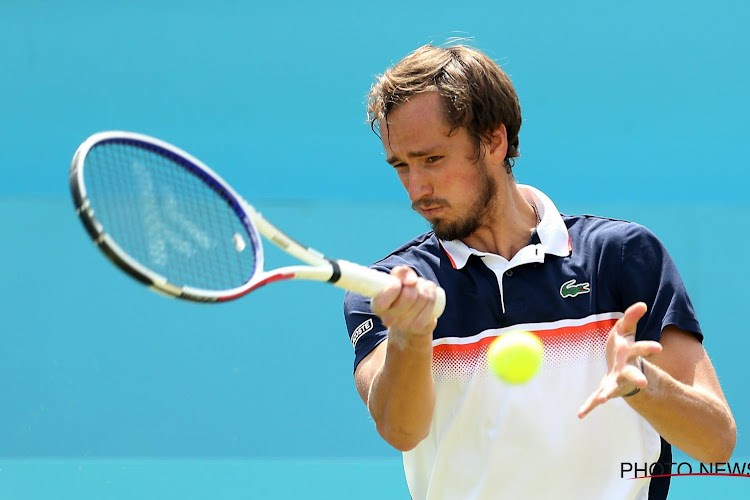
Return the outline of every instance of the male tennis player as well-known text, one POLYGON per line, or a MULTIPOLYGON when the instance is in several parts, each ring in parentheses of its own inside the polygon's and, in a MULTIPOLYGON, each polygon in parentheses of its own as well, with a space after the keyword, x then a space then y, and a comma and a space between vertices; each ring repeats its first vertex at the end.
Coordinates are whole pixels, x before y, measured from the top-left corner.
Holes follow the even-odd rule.
POLYGON ((345 299, 345 318, 355 350, 355 383, 383 439, 403 452, 406 476, 412 499, 574 498, 595 500, 666 498, 669 478, 643 478, 670 472, 672 444, 703 463, 728 461, 736 441, 736 426, 702 342, 703 335, 682 280, 666 250, 653 234, 639 224, 596 217, 561 215, 551 200, 537 188, 516 184, 512 171, 519 150, 520 106, 512 84, 502 69, 482 52, 463 46, 441 48, 425 45, 379 76, 369 95, 368 113, 383 142, 387 162, 393 166, 414 207, 434 229, 413 239, 373 266, 399 279, 371 301, 350 292, 345 299), (515 329, 535 331, 544 342, 545 360, 541 373, 524 386, 509 386, 491 376, 484 363, 488 340, 515 329), (438 322, 431 318, 436 282, 447 291, 447 308, 438 322), (636 479, 622 476, 623 463, 649 468, 636 479))

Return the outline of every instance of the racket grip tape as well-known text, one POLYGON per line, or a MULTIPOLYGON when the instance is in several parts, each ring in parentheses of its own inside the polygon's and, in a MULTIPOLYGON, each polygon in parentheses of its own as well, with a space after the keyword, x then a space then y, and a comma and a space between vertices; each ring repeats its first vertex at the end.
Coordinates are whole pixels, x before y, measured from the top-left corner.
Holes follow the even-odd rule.
MULTIPOLYGON (((386 273, 378 271, 350 262, 343 260, 335 260, 340 276, 337 281, 331 282, 336 286, 366 296, 373 298, 385 288, 393 283, 396 278, 386 273)), ((445 309, 446 299, 445 291, 439 285, 436 290, 436 298, 432 316, 437 319, 441 316, 445 309)))

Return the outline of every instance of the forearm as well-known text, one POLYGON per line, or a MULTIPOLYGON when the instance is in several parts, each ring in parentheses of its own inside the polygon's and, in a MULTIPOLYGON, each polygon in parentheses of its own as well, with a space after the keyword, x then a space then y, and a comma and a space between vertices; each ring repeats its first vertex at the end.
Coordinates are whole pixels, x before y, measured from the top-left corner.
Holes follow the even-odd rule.
POLYGON ((385 360, 373 379, 368 393, 367 406, 375 422, 379 433, 389 444, 402 451, 407 451, 413 448, 429 434, 435 403, 434 383, 431 370, 432 356, 432 336, 411 336, 407 340, 402 338, 397 331, 390 330, 388 338, 385 360))
POLYGON ((645 418, 664 439, 695 459, 705 463, 726 462, 730 457, 736 443, 736 429, 734 420, 727 404, 720 398, 706 390, 679 382, 654 364, 645 362, 644 369, 648 382, 647 387, 635 395, 624 399, 645 418))

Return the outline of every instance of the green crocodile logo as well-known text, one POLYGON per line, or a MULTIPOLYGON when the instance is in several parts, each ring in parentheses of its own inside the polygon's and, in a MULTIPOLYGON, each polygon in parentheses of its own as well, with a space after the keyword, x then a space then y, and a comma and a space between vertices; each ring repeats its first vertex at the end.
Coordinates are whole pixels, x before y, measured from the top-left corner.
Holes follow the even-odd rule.
POLYGON ((575 297, 581 294, 590 293, 590 285, 588 282, 584 283, 576 284, 575 279, 571 279, 563 284, 560 289, 560 295, 564 298, 575 297))

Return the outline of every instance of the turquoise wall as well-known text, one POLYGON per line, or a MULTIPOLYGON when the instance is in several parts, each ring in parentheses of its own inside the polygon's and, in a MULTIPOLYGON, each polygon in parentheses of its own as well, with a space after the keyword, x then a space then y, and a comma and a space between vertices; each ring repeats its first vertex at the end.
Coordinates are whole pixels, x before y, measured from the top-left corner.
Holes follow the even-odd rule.
MULTIPOLYGON (((750 457, 750 444, 742 430, 750 417, 744 382, 744 355, 750 348, 741 314, 747 302, 750 196, 748 174, 750 107, 750 38, 745 27, 750 11, 747 2, 667 1, 654 5, 632 2, 434 2, 425 3, 181 1, 55 2, 8 0, 0 3, 0 274, 0 493, 10 498, 106 498, 98 487, 110 480, 110 498, 129 497, 134 483, 161 499, 164 487, 185 499, 202 488, 133 480, 110 461, 142 471, 132 460, 241 462, 256 486, 280 481, 267 468, 282 471, 293 463, 303 476, 327 485, 345 473, 349 480, 320 497, 349 498, 343 491, 372 482, 373 471, 381 471, 383 491, 367 486, 374 498, 406 497, 397 454, 379 439, 352 382, 352 352, 343 323, 340 290, 309 283, 283 283, 263 289, 236 303, 214 306, 182 303, 151 294, 119 273, 90 244, 72 210, 67 183, 68 164, 78 144, 91 133, 111 128, 152 134, 183 147, 215 168, 283 230, 328 254, 362 262, 374 261, 427 226, 409 210, 406 198, 365 121, 364 98, 374 75, 422 43, 466 35, 501 63, 514 80, 525 112, 517 180, 542 188, 565 213, 592 213, 642 222, 664 240, 683 273, 706 333, 706 344, 741 430, 735 456, 750 457), (29 477, 48 478, 56 496, 34 483, 29 477)), ((168 465, 157 474, 184 476, 190 470, 168 465)), ((250 486, 234 477, 228 464, 237 498, 250 486)), ((290 262, 273 252, 271 265, 290 262)))

